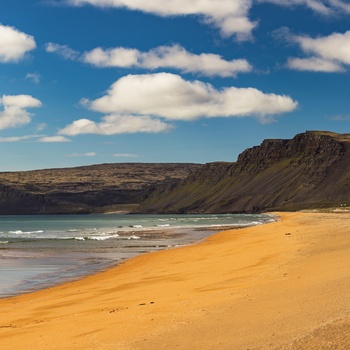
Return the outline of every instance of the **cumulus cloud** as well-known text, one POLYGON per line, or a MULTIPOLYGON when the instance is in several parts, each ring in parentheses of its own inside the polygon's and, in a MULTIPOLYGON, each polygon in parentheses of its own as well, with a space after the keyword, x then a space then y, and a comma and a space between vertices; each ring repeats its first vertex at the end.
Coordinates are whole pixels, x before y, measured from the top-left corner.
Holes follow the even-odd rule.
POLYGON ((101 122, 97 123, 88 119, 77 120, 60 131, 62 135, 74 135, 91 133, 108 135, 124 133, 149 132, 162 132, 170 130, 172 126, 168 121, 190 121, 202 118, 255 116, 263 122, 269 121, 269 116, 293 111, 297 106, 297 102, 285 95, 267 94, 253 88, 241 88, 231 87, 218 90, 211 85, 197 80, 193 81, 187 81, 177 75, 168 73, 157 73, 159 74, 131 75, 123 77, 115 82, 108 91, 106 95, 93 101, 85 99, 82 102, 84 106, 92 110, 109 115, 103 117, 101 122))
POLYGON ((333 15, 340 12, 350 13, 350 4, 345 1, 341 0, 257 0, 263 2, 268 2, 287 7, 291 7, 300 5, 305 6, 319 14, 326 15, 333 15))
POLYGON ((18 142, 41 137, 40 135, 24 135, 26 136, 22 136, 4 137, 0 137, 0 142, 3 143, 18 142))
POLYGON ((327 60, 317 57, 311 57, 309 58, 292 58, 288 59, 287 66, 292 69, 302 71, 325 72, 342 72, 345 70, 341 64, 331 61, 327 60))
POLYGON ((37 123, 36 130, 37 132, 45 130, 47 128, 47 124, 45 123, 39 123, 38 125, 37 123))
POLYGON ((326 72, 340 72, 345 71, 346 66, 350 65, 350 53, 349 49, 350 43, 350 31, 343 33, 334 33, 328 36, 322 37, 312 38, 308 36, 290 36, 290 40, 294 41, 299 45, 303 52, 310 55, 310 57, 302 58, 291 58, 288 62, 288 67, 293 69, 326 72))
POLYGON ((155 70, 161 68, 177 69, 185 73, 196 73, 208 76, 219 76, 226 77, 235 76, 239 73, 244 73, 252 71, 252 67, 246 59, 235 59, 228 61, 222 58, 220 55, 209 53, 194 54, 189 52, 180 45, 164 46, 157 47, 147 52, 142 52, 136 49, 121 47, 105 49, 99 47, 81 54, 65 45, 61 45, 49 42, 46 46, 46 52, 55 53, 69 60, 77 60, 99 67, 137 68, 155 70))
POLYGON ((86 153, 74 153, 66 155, 69 157, 93 157, 97 155, 97 153, 95 152, 88 152, 86 153))
POLYGON ((66 45, 62 45, 55 43, 50 42, 45 45, 46 52, 53 53, 55 53, 67 60, 78 60, 80 56, 79 52, 72 49, 66 45))
POLYGON ((140 157, 136 154, 126 153, 117 153, 113 155, 114 157, 123 158, 136 158, 140 157))
POLYGON ((128 0, 66 0, 67 3, 74 6, 91 5, 101 7, 107 7, 126 8, 130 10, 136 10, 165 17, 168 16, 184 16, 193 15, 198 16, 206 23, 219 28, 223 36, 235 36, 240 40, 245 40, 251 38, 251 33, 256 24, 247 17, 252 4, 252 0, 198 0, 194 1, 184 0, 128 0))
POLYGON ((27 124, 31 121, 31 114, 26 110, 29 108, 34 108, 41 107, 41 102, 29 95, 3 95, 0 99, 0 105, 2 105, 3 109, 0 113, 0 129, 4 129, 18 126, 22 125, 27 124))
POLYGON ((58 132, 59 134, 73 136, 81 134, 89 134, 112 135, 118 134, 145 133, 158 133, 165 132, 171 129, 171 125, 160 120, 149 116, 144 115, 140 116, 111 114, 102 118, 101 122, 97 123, 88 119, 80 119, 75 121, 58 132))
POLYGON ((69 142, 70 140, 62 136, 54 136, 34 135, 25 135, 23 136, 4 137, 0 137, 0 142, 3 143, 18 142, 27 140, 36 139, 35 142, 42 142, 46 143, 55 142, 69 142))
POLYGON ((350 41, 350 31, 348 31, 343 34, 341 33, 334 33, 328 36, 323 37, 313 38, 306 36, 295 36, 294 40, 299 44, 303 51, 312 53, 317 55, 325 59, 334 60, 348 64, 350 64, 350 53, 349 49, 350 41))
POLYGON ((328 118, 330 120, 340 122, 346 121, 350 121, 350 115, 341 115, 337 114, 339 115, 334 115, 328 118))
POLYGON ((39 73, 27 73, 26 77, 25 78, 26 80, 30 80, 36 84, 39 84, 40 80, 40 78, 41 78, 39 73))
POLYGON ((273 94, 266 94, 254 88, 239 88, 231 87, 217 90, 211 85, 197 80, 193 81, 187 81, 177 75, 168 73, 157 73, 159 74, 131 75, 123 77, 114 83, 108 91, 106 95, 93 101, 87 102, 90 109, 104 113, 117 113, 124 114, 128 113, 140 115, 150 115, 172 120, 193 120, 205 117, 222 117, 256 115, 260 116, 288 112, 296 108, 296 103, 290 97, 273 94))
POLYGON ((6 63, 13 62, 17 62, 23 58, 24 58, 26 53, 36 48, 36 44, 33 37, 20 31, 13 27, 7 26, 0 24, 0 62, 6 63))
POLYGON ((96 48, 91 51, 84 53, 83 58, 82 58, 84 62, 94 65, 98 67, 119 67, 126 68, 140 65, 140 52, 139 50, 120 47, 106 50, 100 48, 96 48))
POLYGON ((56 143, 69 142, 71 141, 67 138, 63 136, 46 136, 38 139, 37 142, 48 143, 56 143))
POLYGON ((171 46, 161 46, 153 49, 147 52, 141 52, 135 49, 129 49, 121 47, 117 48, 109 49, 96 48, 93 50, 85 53, 82 58, 84 62, 89 63, 98 67, 120 67, 125 68, 136 67, 148 69, 169 68, 177 69, 186 73, 190 72, 210 76, 218 75, 223 77, 234 76, 238 73, 243 72, 248 72, 253 69, 246 59, 235 59, 230 61, 224 60, 220 55, 204 53, 197 55, 189 52, 179 45, 173 45, 171 46))

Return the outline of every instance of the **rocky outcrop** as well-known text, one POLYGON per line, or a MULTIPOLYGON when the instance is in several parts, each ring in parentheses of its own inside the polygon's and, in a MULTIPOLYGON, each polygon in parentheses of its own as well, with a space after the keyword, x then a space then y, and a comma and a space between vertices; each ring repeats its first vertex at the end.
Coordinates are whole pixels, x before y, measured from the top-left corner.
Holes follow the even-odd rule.
POLYGON ((141 206, 139 211, 146 212, 201 212, 216 213, 239 212, 258 212, 272 210, 296 210, 310 208, 322 208, 350 204, 350 135, 318 131, 309 131, 302 134, 296 135, 292 140, 265 140, 261 145, 248 149, 241 153, 235 163, 215 163, 207 164, 189 175, 182 183, 151 194, 141 206))
POLYGON ((136 210, 139 204, 148 192, 150 188, 159 185, 165 187, 172 185, 185 178, 190 172, 201 166, 196 164, 157 164, 135 163, 120 163, 116 164, 105 164, 73 168, 40 170, 36 171, 0 173, 0 214, 53 214, 88 213, 117 212, 128 212, 136 210))

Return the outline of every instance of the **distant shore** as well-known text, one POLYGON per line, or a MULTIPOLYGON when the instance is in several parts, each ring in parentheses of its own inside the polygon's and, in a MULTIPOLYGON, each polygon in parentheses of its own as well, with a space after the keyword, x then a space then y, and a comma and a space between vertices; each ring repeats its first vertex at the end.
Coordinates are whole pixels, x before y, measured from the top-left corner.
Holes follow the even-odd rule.
POLYGON ((141 255, 107 271, 59 286, 26 295, 0 300, 0 348, 29 349, 235 349, 345 349, 350 342, 349 328, 350 324, 350 272, 349 268, 350 252, 350 213, 277 213, 281 221, 242 229, 221 232, 195 245, 141 255))

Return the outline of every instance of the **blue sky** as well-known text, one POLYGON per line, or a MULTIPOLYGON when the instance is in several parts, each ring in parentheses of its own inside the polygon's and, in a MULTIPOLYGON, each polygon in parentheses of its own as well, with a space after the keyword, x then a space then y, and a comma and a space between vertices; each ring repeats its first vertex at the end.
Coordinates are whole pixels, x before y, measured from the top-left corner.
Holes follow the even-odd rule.
POLYGON ((239 153, 267 138, 289 138, 307 130, 326 130, 343 133, 349 133, 350 113, 349 69, 350 65, 350 2, 342 0, 54 0, 2 0, 0 6, 0 143, 1 153, 0 172, 120 162, 190 162, 235 161, 239 153))

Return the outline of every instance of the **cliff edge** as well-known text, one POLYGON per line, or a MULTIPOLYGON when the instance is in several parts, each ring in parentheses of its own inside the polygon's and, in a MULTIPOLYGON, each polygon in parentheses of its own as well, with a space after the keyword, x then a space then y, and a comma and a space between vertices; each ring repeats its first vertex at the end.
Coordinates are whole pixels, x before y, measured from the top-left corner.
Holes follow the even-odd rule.
POLYGON ((141 205, 139 211, 147 213, 153 212, 164 213, 203 213, 256 212, 280 210, 291 211, 304 209, 323 208, 350 205, 350 134, 340 134, 324 131, 309 131, 297 135, 292 139, 272 139, 263 141, 261 145, 247 149, 238 156, 237 162, 231 163, 209 163, 192 173, 179 184, 156 190, 141 205))

